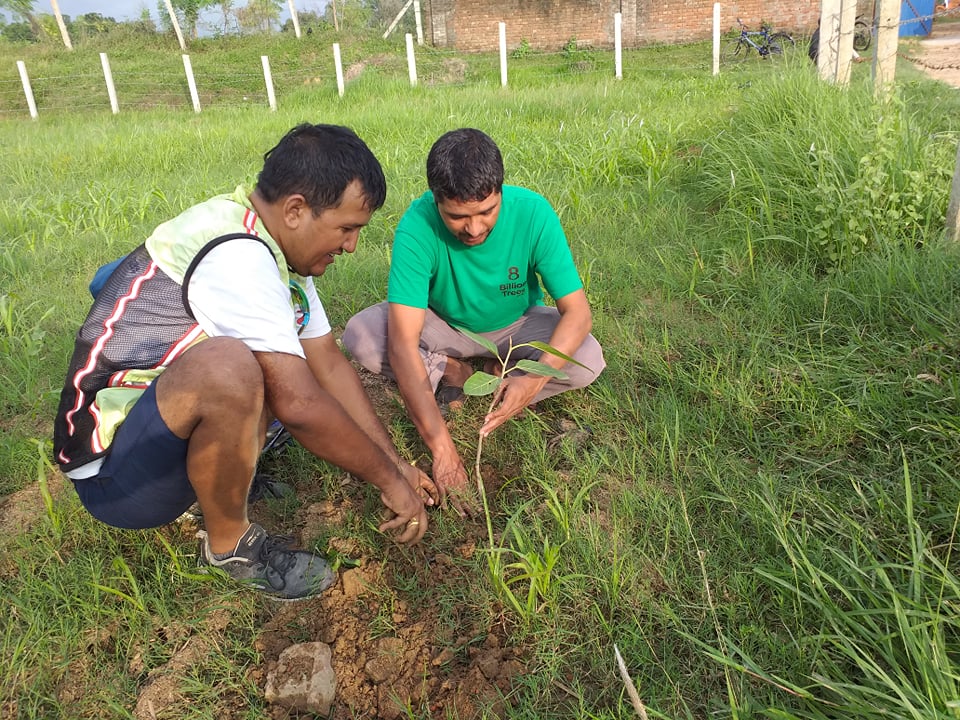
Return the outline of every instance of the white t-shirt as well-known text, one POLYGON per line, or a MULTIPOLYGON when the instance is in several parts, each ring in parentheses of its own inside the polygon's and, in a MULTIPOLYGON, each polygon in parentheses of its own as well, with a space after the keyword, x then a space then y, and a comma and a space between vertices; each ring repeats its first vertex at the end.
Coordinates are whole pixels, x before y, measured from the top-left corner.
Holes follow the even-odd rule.
POLYGON ((290 289, 284 285, 273 255, 262 243, 254 240, 235 239, 215 247, 199 263, 190 279, 188 295, 191 309, 200 326, 209 337, 225 336, 240 339, 254 352, 279 352, 305 357, 299 340, 324 336, 332 331, 311 277, 303 286, 309 307, 309 321, 298 336, 290 289), (251 294, 251 288, 256 288, 256 294, 251 294))
MULTIPOLYGON (((289 288, 284 286, 274 257, 268 248, 257 240, 235 239, 217 246, 200 261, 191 277, 188 294, 192 312, 202 330, 210 337, 224 336, 240 339, 254 352, 282 352, 306 358, 299 340, 324 336, 332 331, 311 277, 306 279, 303 288, 309 307, 309 320, 299 336, 289 288), (251 296, 250 288, 257 288, 257 295, 251 296)), ((99 458, 66 474, 73 479, 82 479, 96 475, 105 459, 99 458)))

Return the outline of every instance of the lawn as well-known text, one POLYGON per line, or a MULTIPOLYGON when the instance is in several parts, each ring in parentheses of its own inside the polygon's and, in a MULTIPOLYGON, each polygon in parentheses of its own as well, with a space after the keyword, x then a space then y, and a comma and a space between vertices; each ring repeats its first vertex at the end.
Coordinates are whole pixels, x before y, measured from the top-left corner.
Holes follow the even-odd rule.
MULTIPOLYGON (((178 66, 176 47, 111 46, 114 76, 125 74, 138 99, 113 117, 105 96, 94 104, 100 48, 0 47, 5 68, 24 58, 45 88, 36 122, 16 94, 15 69, 0 78, 0 170, 6 179, 0 218, 0 576, 5 618, 0 641, 0 718, 285 718, 262 698, 267 671, 289 644, 318 640, 330 644, 340 685, 332 717, 626 718, 636 716, 613 661, 616 644, 650 718, 956 718, 960 712, 960 571, 953 551, 960 511, 960 277, 956 247, 944 241, 944 218, 960 133, 960 95, 901 65, 894 99, 876 102, 864 62, 845 90, 821 84, 801 51, 775 64, 751 61, 713 78, 707 45, 644 48, 625 52, 623 81, 614 80, 611 52, 582 50, 512 58, 509 87, 500 88, 497 58, 423 51, 421 84, 409 87, 400 41, 349 45, 347 63, 363 63, 341 99, 330 76, 314 83, 329 48, 306 48, 289 39, 201 42, 193 67, 218 68, 221 93, 202 95, 203 112, 193 114, 185 90, 141 87, 155 61, 178 66), (400 549, 378 533, 377 493, 296 447, 265 461, 265 469, 296 486, 297 499, 256 503, 251 515, 274 532, 289 532, 336 559, 343 580, 317 600, 280 606, 194 571, 197 544, 190 522, 141 533, 110 529, 89 518, 51 463, 49 435, 74 334, 90 304, 86 286, 96 268, 135 247, 161 222, 194 202, 254 180, 264 152, 290 127, 303 120, 347 124, 366 140, 384 165, 390 192, 351 258, 342 257, 317 286, 335 330, 385 293, 392 230, 410 200, 423 192, 425 152, 442 132, 461 125, 485 129, 503 149, 508 182, 535 188, 558 209, 584 281, 609 367, 588 390, 559 396, 483 441, 482 467, 496 547, 488 549, 485 517, 467 521, 439 509, 421 546, 400 549), (263 53, 281 70, 276 113, 251 95, 263 53)), ((389 383, 363 378, 404 455, 428 469, 430 459, 389 383)), ((472 460, 485 401, 473 398, 449 423, 465 459, 472 460)))

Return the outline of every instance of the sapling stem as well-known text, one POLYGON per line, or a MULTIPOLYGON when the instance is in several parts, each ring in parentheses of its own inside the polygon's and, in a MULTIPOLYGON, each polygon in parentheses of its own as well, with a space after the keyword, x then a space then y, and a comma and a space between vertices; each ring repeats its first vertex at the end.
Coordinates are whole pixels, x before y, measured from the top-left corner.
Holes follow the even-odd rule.
MULTIPOLYGON (((475 458, 475 475, 484 511, 485 520, 487 525, 489 548, 495 550, 492 522, 482 477, 480 464, 484 437, 482 433, 478 432, 477 452, 475 458)), ((497 359, 501 364, 501 371, 499 377, 501 387, 506 375, 509 371, 507 367, 507 363, 514 348, 511 340, 505 358, 501 359, 497 353, 497 359)), ((495 390, 485 416, 492 412, 498 399, 498 395, 495 390)))

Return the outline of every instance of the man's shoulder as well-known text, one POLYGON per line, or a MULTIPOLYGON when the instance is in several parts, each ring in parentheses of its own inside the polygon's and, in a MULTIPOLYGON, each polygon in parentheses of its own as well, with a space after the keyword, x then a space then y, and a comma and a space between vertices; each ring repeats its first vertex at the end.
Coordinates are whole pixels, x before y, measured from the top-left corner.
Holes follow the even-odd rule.
POLYGON ((543 205, 550 206, 549 201, 541 194, 527 187, 504 184, 502 190, 502 196, 504 201, 512 201, 537 205, 543 205))
POLYGON ((432 192, 428 191, 411 202, 398 223, 396 231, 397 237, 406 234, 415 236, 422 239, 437 234, 439 227, 440 218, 432 192))
POLYGON ((502 203, 506 216, 518 221, 522 217, 535 223, 539 220, 557 216, 556 212, 551 203, 541 194, 531 189, 519 186, 504 185, 502 193, 502 203))

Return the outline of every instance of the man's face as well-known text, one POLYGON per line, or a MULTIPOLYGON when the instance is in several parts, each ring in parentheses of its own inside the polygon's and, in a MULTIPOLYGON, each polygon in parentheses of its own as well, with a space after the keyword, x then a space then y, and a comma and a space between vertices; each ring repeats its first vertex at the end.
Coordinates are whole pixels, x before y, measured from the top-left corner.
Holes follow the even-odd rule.
POLYGON ((315 216, 310 208, 304 204, 287 210, 287 232, 281 243, 287 263, 299 274, 307 276, 321 276, 336 257, 344 252, 353 253, 356 248, 360 229, 368 223, 373 213, 366 206, 361 183, 355 180, 346 187, 338 207, 327 209, 315 216))
POLYGON ((495 192, 480 200, 461 201, 454 199, 446 199, 437 203, 437 207, 442 220, 450 232, 466 246, 478 246, 484 242, 497 221, 501 207, 502 196, 500 192, 495 192))

